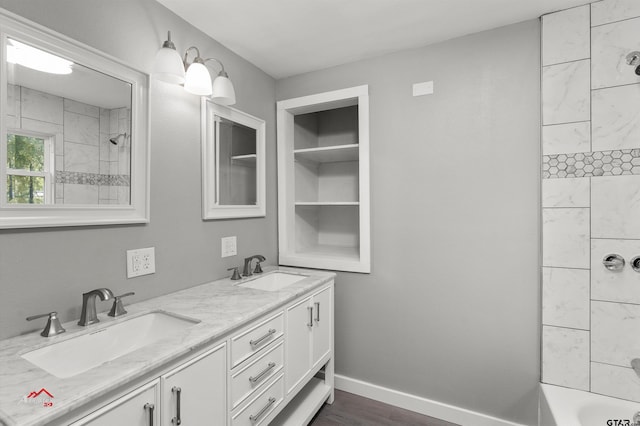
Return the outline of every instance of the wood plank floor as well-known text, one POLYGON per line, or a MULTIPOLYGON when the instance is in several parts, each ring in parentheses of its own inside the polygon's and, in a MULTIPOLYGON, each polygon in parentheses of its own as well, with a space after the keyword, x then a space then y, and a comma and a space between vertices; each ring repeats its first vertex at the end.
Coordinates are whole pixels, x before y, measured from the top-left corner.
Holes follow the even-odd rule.
POLYGON ((452 423, 426 416, 346 392, 335 390, 335 402, 331 405, 325 404, 308 426, 416 426, 459 426, 452 423))

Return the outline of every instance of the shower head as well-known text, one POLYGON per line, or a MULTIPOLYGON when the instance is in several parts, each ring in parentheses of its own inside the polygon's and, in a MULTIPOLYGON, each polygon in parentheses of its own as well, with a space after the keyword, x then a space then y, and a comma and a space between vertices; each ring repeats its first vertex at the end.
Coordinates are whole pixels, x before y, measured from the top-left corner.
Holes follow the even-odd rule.
POLYGON ((114 137, 109 139, 110 142, 115 145, 118 145, 120 138, 124 138, 126 141, 126 139, 128 136, 126 132, 124 133, 122 133, 114 137))

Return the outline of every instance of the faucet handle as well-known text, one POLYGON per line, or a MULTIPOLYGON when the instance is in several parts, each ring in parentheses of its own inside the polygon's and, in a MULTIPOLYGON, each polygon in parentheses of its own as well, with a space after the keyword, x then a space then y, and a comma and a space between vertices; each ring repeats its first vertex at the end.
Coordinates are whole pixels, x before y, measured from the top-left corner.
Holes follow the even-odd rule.
POLYGON ((258 258, 255 268, 253 272, 255 274, 259 274, 263 273, 263 271, 261 267, 261 262, 258 258))
POLYGON ((124 309, 123 304, 121 299, 125 297, 131 296, 135 294, 134 292, 130 292, 117 296, 115 296, 113 304, 108 316, 115 317, 117 317, 123 315, 127 313, 128 312, 124 309))
POLYGON ((238 267, 227 268, 228 271, 233 270, 233 273, 230 279, 233 280, 239 280, 242 278, 240 274, 239 273, 238 267))
POLYGON ((36 315, 27 317, 26 320, 31 321, 39 318, 48 317, 47 323, 40 335, 44 337, 50 337, 59 334, 64 333, 66 330, 62 326, 57 316, 57 312, 51 312, 49 313, 36 315))

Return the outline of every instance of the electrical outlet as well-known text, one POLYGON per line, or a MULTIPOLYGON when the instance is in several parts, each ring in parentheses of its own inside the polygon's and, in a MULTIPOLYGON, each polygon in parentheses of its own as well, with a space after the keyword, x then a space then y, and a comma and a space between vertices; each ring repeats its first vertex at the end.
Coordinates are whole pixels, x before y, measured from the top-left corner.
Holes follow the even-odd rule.
POLYGON ((155 273, 155 248, 153 247, 139 249, 127 250, 127 278, 131 278, 143 275, 151 274, 155 273))
POLYGON ((236 236, 232 236, 226 237, 221 238, 221 258, 237 255, 237 241, 236 236))

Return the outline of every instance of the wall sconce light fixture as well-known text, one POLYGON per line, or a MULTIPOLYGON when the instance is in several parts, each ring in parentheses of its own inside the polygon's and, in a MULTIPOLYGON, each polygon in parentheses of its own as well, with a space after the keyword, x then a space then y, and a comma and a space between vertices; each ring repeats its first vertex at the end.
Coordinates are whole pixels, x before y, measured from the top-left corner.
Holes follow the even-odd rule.
POLYGON ((236 101, 234 87, 225 70, 221 61, 215 58, 202 58, 198 48, 194 46, 188 48, 185 53, 184 58, 180 57, 173 43, 169 31, 168 38, 156 54, 153 72, 157 79, 175 84, 184 84, 185 91, 202 96, 210 96, 214 102, 223 105, 233 105, 236 101), (207 61, 215 61, 220 65, 221 70, 212 83, 210 74, 206 66, 207 61), (188 53, 195 50, 196 57, 190 63, 188 59, 188 53))

